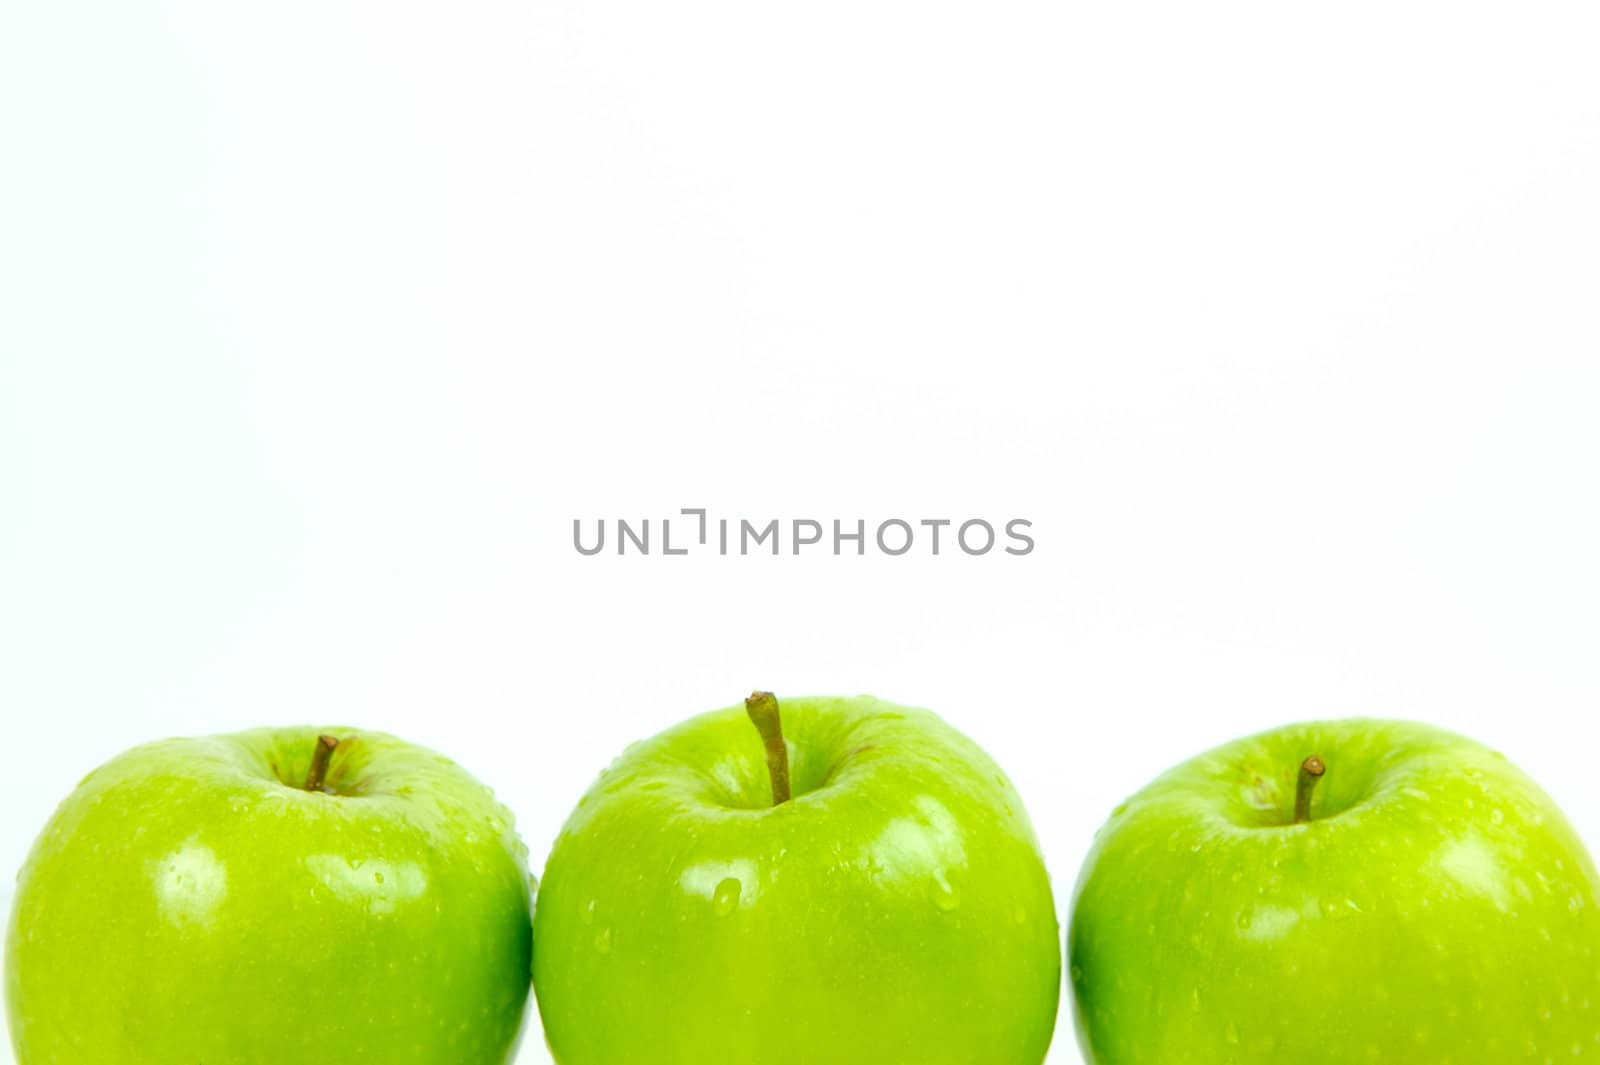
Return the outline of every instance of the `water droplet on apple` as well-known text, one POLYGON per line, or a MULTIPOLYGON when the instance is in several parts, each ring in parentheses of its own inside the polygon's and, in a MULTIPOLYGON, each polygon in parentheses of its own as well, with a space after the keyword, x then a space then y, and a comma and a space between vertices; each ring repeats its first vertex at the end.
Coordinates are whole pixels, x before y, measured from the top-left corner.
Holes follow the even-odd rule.
POLYGON ((716 916, 725 917, 731 914, 739 904, 742 888, 740 880, 734 877, 729 877, 722 880, 715 888, 712 901, 713 911, 716 916))
POLYGON ((959 890, 942 875, 937 875, 932 885, 931 896, 936 907, 945 912, 951 912, 958 908, 961 902, 959 890))
POLYGON ((595 919, 597 908, 597 904, 595 900, 591 899, 585 905, 581 911, 581 920, 586 925, 592 925, 595 919))
POLYGON ((601 955, 609 955, 612 945, 612 937, 610 928, 606 928, 601 930, 594 938, 594 947, 601 955))
POLYGON ((1240 1040, 1240 1036, 1237 1027, 1234 1023, 1230 1022, 1227 1027, 1225 1034, 1226 1041, 1230 1044, 1238 1044, 1240 1040))

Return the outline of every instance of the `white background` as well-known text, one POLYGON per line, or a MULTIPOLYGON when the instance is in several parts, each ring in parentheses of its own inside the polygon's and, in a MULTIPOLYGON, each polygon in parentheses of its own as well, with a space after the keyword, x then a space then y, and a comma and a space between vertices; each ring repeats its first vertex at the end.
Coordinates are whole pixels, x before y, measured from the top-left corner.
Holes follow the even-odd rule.
MULTIPOLYGON (((1031 806, 1064 905, 1094 827, 1117 801, 1174 761, 1247 730, 1325 714, 1418 716, 1484 738, 1533 772, 1598 843, 1600 331, 1600 22, 1591 5, 1182 3, 539 0, 529 3, 11 3, 0 15, 0 690, 0 868, 14 869, 56 801, 92 766, 143 739, 309 719, 379 726, 447 751, 499 790, 540 862, 566 811, 623 744, 749 691, 870 692, 939 709, 1006 764, 1031 806), (1029 558, 580 558, 570 546, 572 518, 663 516, 687 505, 748 517, 1030 517, 1039 545, 1029 558)), ((1052 1063, 1076 1061, 1065 1015, 1052 1063)))

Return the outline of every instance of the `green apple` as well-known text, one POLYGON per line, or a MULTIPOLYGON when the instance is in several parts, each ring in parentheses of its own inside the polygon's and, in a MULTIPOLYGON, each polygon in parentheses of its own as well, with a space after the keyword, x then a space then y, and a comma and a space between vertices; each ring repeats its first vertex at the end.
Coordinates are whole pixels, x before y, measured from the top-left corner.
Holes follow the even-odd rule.
POLYGON ((705 1065, 1039 1065, 1052 1037, 1060 985, 1059 928, 1041 853, 1016 790, 984 751, 931 713, 867 698, 807 698, 785 703, 781 725, 775 699, 759 692, 746 705, 704 714, 627 750, 583 797, 553 847, 536 903, 534 983, 551 1050, 560 1065, 705 1065))
POLYGON ((1502 1065, 1600 1059, 1600 884, 1581 841, 1550 799, 1502 756, 1457 735, 1413 723, 1354 720, 1298 725, 1231 743, 1172 770, 1116 810, 1098 836, 1077 888, 1069 950, 1081 1044, 1091 1065, 1209 1065, 1292 1062, 1298 1065, 1502 1065))
POLYGON ((20 872, 6 946, 5 989, 11 1035, 19 1065, 264 1065, 281 1062, 338 1062, 344 1065, 500 1065, 511 1057, 527 999, 531 945, 527 859, 509 814, 483 785, 438 754, 376 732, 290 728, 154 743, 131 750, 90 774, 53 815, 20 872))

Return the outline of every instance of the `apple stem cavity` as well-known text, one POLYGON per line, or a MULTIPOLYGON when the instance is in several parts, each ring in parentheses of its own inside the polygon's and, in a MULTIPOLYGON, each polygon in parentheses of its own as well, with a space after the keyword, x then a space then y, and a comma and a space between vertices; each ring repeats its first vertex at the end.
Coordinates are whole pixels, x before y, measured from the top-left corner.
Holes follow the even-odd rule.
POLYGON ((766 760, 771 782, 773 806, 779 806, 791 799, 789 756, 781 725, 781 715, 777 698, 771 692, 757 691, 747 698, 745 704, 748 715, 760 734, 765 746, 766 760))
POLYGON ((325 786, 327 774, 333 753, 340 743, 340 739, 323 733, 317 739, 311 763, 303 789, 309 792, 321 792, 326 790, 325 786))
POLYGON ((1318 755, 1312 755, 1304 760, 1299 771, 1295 799, 1294 824, 1305 824, 1311 821, 1311 805, 1312 797, 1317 785, 1326 773, 1328 767, 1318 755))

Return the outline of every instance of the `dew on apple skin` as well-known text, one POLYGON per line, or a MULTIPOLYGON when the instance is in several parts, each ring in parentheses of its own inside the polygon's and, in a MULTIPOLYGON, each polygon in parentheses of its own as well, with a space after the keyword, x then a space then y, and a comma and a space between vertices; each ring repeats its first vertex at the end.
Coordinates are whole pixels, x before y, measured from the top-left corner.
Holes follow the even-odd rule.
POLYGON ((742 882, 737 877, 727 877, 717 884, 713 894, 712 905, 713 913, 719 917, 725 917, 733 913, 739 904, 742 888, 742 882))
POLYGON ((603 955, 609 955, 612 948, 612 936, 610 928, 604 928, 594 938, 594 946, 597 952, 603 955))
POLYGON ((961 899, 959 889, 952 885, 944 875, 938 873, 933 881, 930 894, 936 908, 944 912, 952 912, 960 906, 961 899))
POLYGON ((581 921, 586 925, 592 925, 595 919, 597 908, 597 904, 596 900, 591 899, 585 905, 580 912, 581 921))

